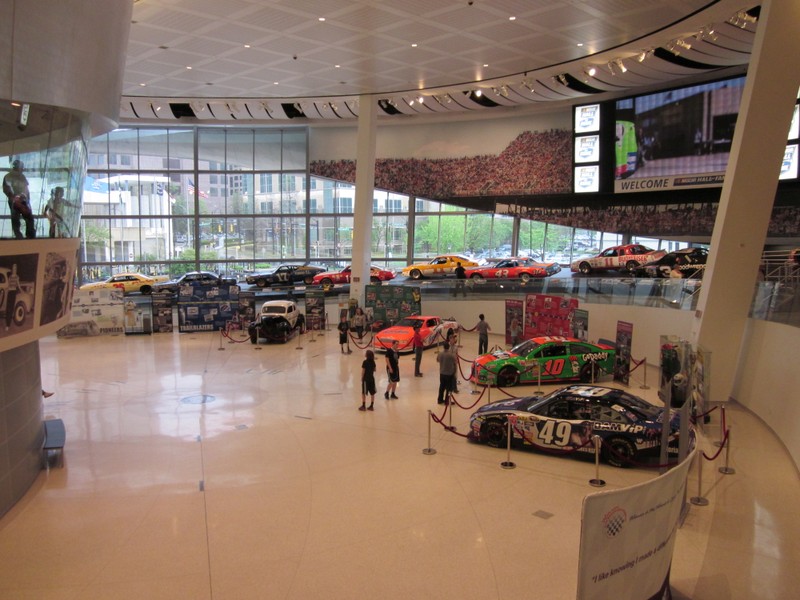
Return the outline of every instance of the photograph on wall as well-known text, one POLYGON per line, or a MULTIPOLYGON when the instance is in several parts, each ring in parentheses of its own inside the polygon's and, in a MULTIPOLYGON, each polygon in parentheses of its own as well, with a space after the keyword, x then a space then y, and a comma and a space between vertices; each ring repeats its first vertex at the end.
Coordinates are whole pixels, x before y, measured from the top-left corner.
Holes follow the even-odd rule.
POLYGON ((3 316, 3 321, 0 325, 0 337, 12 336, 23 331, 32 329, 34 309, 37 298, 36 279, 39 254, 24 254, 0 256, 0 312, 3 316))
POLYGON ((74 252, 63 253, 49 252, 45 256, 45 260, 42 284, 42 307, 40 325, 50 323, 64 316, 70 309, 73 290, 71 283, 71 276, 75 269, 77 257, 74 252))
POLYGON ((671 335, 661 335, 660 340, 660 373, 659 396, 665 404, 677 409, 683 406, 690 391, 688 370, 689 366, 689 356, 691 352, 691 346, 688 341, 671 335))
POLYGON ((373 315, 368 324, 373 330, 386 328, 396 323, 403 318, 415 314, 421 314, 422 309, 421 302, 421 294, 418 287, 406 286, 394 286, 366 285, 365 290, 365 313, 373 315))
POLYGON ((613 379, 626 385, 629 383, 633 324, 629 322, 617 321, 616 344, 616 355, 613 370, 613 379))

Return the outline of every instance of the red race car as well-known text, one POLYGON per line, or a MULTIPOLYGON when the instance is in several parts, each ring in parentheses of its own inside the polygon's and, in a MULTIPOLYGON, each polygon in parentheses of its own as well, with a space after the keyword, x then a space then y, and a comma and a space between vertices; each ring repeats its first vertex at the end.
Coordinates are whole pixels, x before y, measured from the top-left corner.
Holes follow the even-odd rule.
POLYGON ((533 278, 543 278, 559 272, 562 268, 556 263, 541 263, 529 258, 507 258, 495 263, 479 267, 466 268, 466 277, 474 280, 503 278, 504 279, 518 279, 525 282, 533 278))
POLYGON ((398 341, 398 351, 403 352, 413 352, 412 340, 415 329, 420 329, 424 347, 428 347, 440 344, 446 340, 448 330, 452 330, 457 333, 459 326, 455 320, 442 318, 437 316, 420 316, 414 315, 403 318, 395 325, 381 331, 374 336, 373 345, 376 350, 385 350, 391 347, 394 340, 398 341))
POLYGON ((577 259, 571 263, 571 271, 586 275, 596 270, 616 270, 632 272, 639 266, 659 259, 666 254, 666 250, 654 250, 640 244, 629 244, 607 248, 596 256, 577 259))
MULTIPOLYGON (((312 284, 317 285, 321 285, 327 287, 336 284, 343 284, 350 283, 351 277, 351 266, 348 266, 339 272, 326 272, 316 275, 313 279, 312 284)), ((370 268, 370 283, 376 283, 382 281, 386 281, 394 278, 394 273, 380 268, 373 265, 370 268)))

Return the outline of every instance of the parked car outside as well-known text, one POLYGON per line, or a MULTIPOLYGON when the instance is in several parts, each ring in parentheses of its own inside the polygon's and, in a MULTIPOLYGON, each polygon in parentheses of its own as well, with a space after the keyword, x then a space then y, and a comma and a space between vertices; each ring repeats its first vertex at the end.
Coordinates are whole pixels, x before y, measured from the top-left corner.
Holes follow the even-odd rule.
MULTIPOLYGON (((329 271, 315 275, 312 282, 315 285, 321 285, 327 287, 336 284, 346 284, 351 282, 351 266, 347 266, 340 272, 329 271)), ((393 279, 396 275, 392 272, 373 265, 370 268, 370 283, 376 283, 393 279)))
POLYGON ((103 281, 88 283, 80 286, 79 290, 116 289, 121 289, 124 293, 139 292, 143 294, 151 294, 154 284, 167 281, 170 277, 166 276, 149 276, 139 273, 131 272, 129 273, 121 273, 114 275, 103 281))
POLYGON ((585 383, 596 381, 598 377, 604 373, 612 373, 616 354, 615 348, 605 344, 594 344, 570 337, 542 336, 526 340, 509 350, 498 350, 478 357, 474 360, 469 380, 480 385, 507 387, 523 383, 531 383, 561 381, 577 380, 585 383))
POLYGON ((245 279, 246 283, 250 285, 255 285, 261 288, 276 285, 294 285, 298 283, 302 283, 309 285, 313 283, 314 276, 325 271, 324 267, 305 264, 283 264, 274 268, 260 272, 247 275, 245 279))
POLYGON ((701 247, 690 247, 668 253, 657 260, 647 263, 636 269, 635 274, 639 276, 658 278, 699 278, 703 276, 709 251, 701 247))
MULTIPOLYGON (((471 415, 468 437, 471 441, 482 442, 494 447, 506 448, 508 439, 508 422, 511 421, 512 443, 544 450, 585 455, 594 454, 594 447, 590 442, 595 435, 600 437, 603 457, 611 466, 628 467, 648 456, 658 456, 659 452, 664 418, 669 412, 621 389, 600 386, 572 385, 543 396, 532 396, 492 402, 480 408, 471 415)), ((676 411, 669 422, 668 454, 677 458, 680 432, 680 413, 676 411)), ((691 444, 695 439, 695 433, 690 424, 691 444)))
POLYGON ((402 274, 416 280, 426 277, 437 276, 444 276, 454 274, 456 268, 459 262, 466 269, 472 267, 476 267, 480 265, 466 256, 449 254, 437 256, 427 263, 418 263, 407 266, 402 269, 402 274))
POLYGON ((595 256, 580 258, 572 262, 570 266, 572 272, 579 272, 585 275, 594 271, 609 270, 618 270, 633 273, 637 267, 645 263, 651 262, 660 258, 666 254, 666 250, 654 250, 640 244, 628 244, 607 248, 595 256))

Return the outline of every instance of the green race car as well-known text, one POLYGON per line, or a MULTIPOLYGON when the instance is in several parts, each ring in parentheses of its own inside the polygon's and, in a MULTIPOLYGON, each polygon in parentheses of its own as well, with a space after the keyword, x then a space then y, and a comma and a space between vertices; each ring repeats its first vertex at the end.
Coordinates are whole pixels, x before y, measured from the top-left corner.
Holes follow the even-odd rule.
POLYGON ((615 348, 609 345, 589 343, 576 338, 545 336, 530 339, 522 342, 509 351, 501 350, 480 356, 473 362, 470 381, 479 385, 506 387, 522 383, 538 383, 541 376, 541 382, 566 381, 595 382, 602 373, 612 373, 616 352, 615 348))

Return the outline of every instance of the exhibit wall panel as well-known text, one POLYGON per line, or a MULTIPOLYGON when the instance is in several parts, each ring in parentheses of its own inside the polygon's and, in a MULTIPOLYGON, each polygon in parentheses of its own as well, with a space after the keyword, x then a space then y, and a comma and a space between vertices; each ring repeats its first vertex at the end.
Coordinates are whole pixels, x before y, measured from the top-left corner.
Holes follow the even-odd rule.
MULTIPOLYGON (((756 414, 772 429, 788 450, 796 466, 800 469, 800 404, 797 400, 800 387, 800 370, 796 369, 797 362, 796 358, 800 353, 800 339, 796 327, 749 318, 747 332, 743 342, 738 368, 738 381, 733 390, 733 398, 756 414)), ((737 444, 746 445, 754 442, 742 440, 737 444)))

